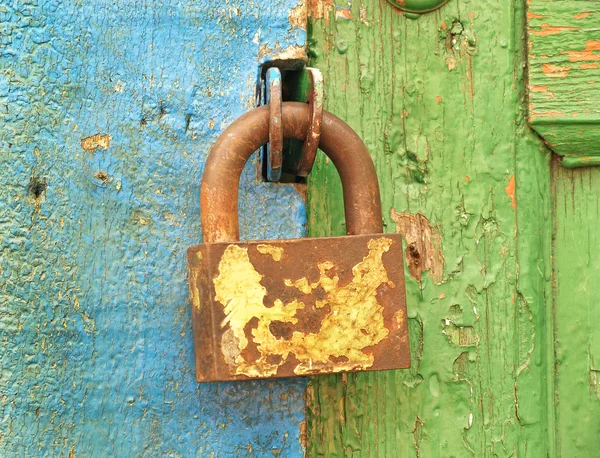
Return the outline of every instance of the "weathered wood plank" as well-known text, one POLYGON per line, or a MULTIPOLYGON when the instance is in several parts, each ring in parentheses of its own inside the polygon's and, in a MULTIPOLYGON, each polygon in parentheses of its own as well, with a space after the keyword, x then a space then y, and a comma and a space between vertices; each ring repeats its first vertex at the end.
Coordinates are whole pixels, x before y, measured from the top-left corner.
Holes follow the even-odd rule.
POLYGON ((600 124, 600 30, 598 23, 600 16, 600 6, 595 1, 559 1, 532 0, 529 4, 528 13, 529 122, 548 143, 557 154, 573 156, 591 156, 600 154, 599 130, 600 124))
POLYGON ((554 300, 556 355, 556 387, 557 433, 559 457, 597 457, 599 452, 600 430, 600 331, 598 327, 600 312, 597 283, 600 272, 600 234, 597 223, 600 218, 600 170, 596 168, 568 170, 556 165, 553 169, 555 231, 553 243, 554 265, 554 300))
MULTIPOLYGON (((327 108, 349 122, 364 139, 378 167, 387 231, 401 231, 407 240, 407 286, 413 366, 410 370, 311 379, 308 392, 308 448, 310 456, 399 457, 490 456, 553 457, 550 410, 552 386, 547 384, 551 342, 546 322, 549 311, 546 293, 551 275, 550 246, 549 155, 536 135, 526 126, 524 4, 519 1, 451 1, 440 10, 412 21, 385 2, 365 0, 350 3, 322 1, 313 6, 313 63, 324 72, 327 108)), ((340 185, 332 166, 321 156, 309 185, 309 231, 315 235, 344 233, 340 185)))

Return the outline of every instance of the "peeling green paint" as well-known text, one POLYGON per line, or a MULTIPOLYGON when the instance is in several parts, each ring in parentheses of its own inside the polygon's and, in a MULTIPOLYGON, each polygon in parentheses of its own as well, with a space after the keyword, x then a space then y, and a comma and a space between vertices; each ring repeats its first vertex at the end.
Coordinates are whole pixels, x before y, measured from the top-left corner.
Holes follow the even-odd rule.
MULTIPOLYGON (((346 8, 349 2, 315 2, 311 27, 311 64, 323 72, 326 84, 326 108, 346 120, 363 138, 375 161, 381 185, 386 231, 395 232, 398 224, 389 215, 421 215, 439 232, 443 271, 437 281, 424 272, 420 282, 406 271, 412 368, 400 371, 312 378, 308 391, 308 451, 310 456, 397 457, 541 457, 554 456, 552 376, 552 317, 549 291, 551 275, 550 250, 551 231, 549 153, 526 123, 525 52, 525 3, 518 1, 454 1, 413 21, 385 2, 365 0, 352 3, 345 19, 336 18, 335 5, 346 8)), ((341 187, 333 168, 322 155, 309 182, 309 232, 314 236, 344 233, 341 187)))

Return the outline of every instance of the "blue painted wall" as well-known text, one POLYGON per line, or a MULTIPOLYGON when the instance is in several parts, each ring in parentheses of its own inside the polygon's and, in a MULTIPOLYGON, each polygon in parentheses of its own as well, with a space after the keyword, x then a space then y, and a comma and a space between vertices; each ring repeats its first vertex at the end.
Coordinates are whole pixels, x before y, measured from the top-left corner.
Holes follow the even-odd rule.
MULTIPOLYGON (((188 297, 185 248, 200 242, 199 207, 200 176, 208 150, 224 127, 254 104, 257 64, 281 52, 302 54, 306 33, 289 22, 297 0, 212 0, 20 0, 0 3, 0 383, 0 456, 15 456, 300 456, 300 424, 304 418, 304 380, 196 385, 194 378, 190 307, 188 297)), ((292 186, 260 184, 254 163, 247 168, 241 191, 241 226, 244 239, 303 236, 304 204, 292 186)))

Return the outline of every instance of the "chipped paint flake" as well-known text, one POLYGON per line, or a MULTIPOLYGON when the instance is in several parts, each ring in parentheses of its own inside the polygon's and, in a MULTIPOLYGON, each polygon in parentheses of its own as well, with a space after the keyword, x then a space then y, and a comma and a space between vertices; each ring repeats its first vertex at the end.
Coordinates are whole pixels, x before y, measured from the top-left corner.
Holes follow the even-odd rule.
POLYGON ((81 146, 86 152, 90 153, 94 153, 98 148, 107 149, 110 147, 110 143, 112 139, 111 135, 98 133, 88 137, 83 138, 81 141, 81 146))
MULTIPOLYGON (((264 301, 267 291, 261 284, 262 275, 258 273, 250 261, 247 248, 231 245, 227 247, 219 263, 219 273, 213 280, 217 301, 223 305, 226 317, 221 325, 228 328, 224 356, 235 374, 251 377, 272 376, 292 355, 299 362, 293 371, 298 375, 310 374, 331 363, 331 358, 343 358, 345 361, 336 361, 335 371, 345 371, 370 368, 374 361, 374 355, 364 350, 381 342, 389 333, 383 318, 383 307, 377 303, 377 289, 384 285, 391 289, 395 286, 389 281, 382 259, 383 253, 388 251, 392 243, 391 238, 382 237, 368 241, 369 254, 352 269, 353 279, 346 285, 340 285, 340 279, 336 276, 331 277, 328 273, 334 266, 331 262, 318 263, 319 279, 310 285, 307 278, 284 282, 289 286, 293 285, 306 292, 321 288, 326 294, 317 306, 330 308, 328 314, 322 319, 320 329, 312 334, 294 331, 289 339, 278 338, 271 332, 270 325, 275 322, 297 323, 296 312, 305 307, 304 303, 294 300, 286 304, 276 298, 272 307, 265 307, 264 301), (257 325, 252 331, 252 338, 261 356, 254 361, 247 361, 241 353, 249 345, 245 329, 251 320, 257 320, 257 325)), ((396 323, 401 326, 405 317, 396 316, 396 323)))
POLYGON ((306 1, 302 0, 295 8, 291 9, 288 18, 291 28, 298 28, 306 30, 307 26, 307 22, 308 10, 306 1))
POLYGON ((549 91, 548 86, 535 85, 531 85, 533 86, 530 86, 530 90, 533 92, 543 93, 548 95, 553 98, 556 98, 555 94, 551 91, 549 91))
POLYGON ((545 17, 545 15, 537 14, 531 11, 528 11, 527 16, 528 20, 535 19, 540 19, 545 17))
POLYGON ((313 20, 321 19, 325 20, 326 24, 329 24, 329 17, 331 12, 334 8, 335 0, 308 0, 308 8, 309 14, 313 20))
POLYGON ((510 178, 508 183, 505 189, 506 194, 509 196, 513 210, 516 210, 516 206, 515 187, 515 178, 513 174, 510 178))
POLYGON ((359 10, 360 20, 364 25, 369 26, 369 22, 367 20, 367 11, 366 7, 362 6, 361 6, 359 10))
POLYGON ((272 48, 267 44, 262 45, 259 49, 258 58, 259 62, 264 62, 270 60, 274 60, 289 61, 290 64, 295 65, 294 62, 307 62, 306 47, 304 46, 291 45, 283 49, 280 44, 276 43, 274 47, 272 48))
POLYGON ((564 78, 568 76, 569 72, 572 68, 572 66, 561 66, 549 64, 543 64, 542 67, 543 72, 549 77, 564 78))
POLYGON ((568 31, 575 31, 580 29, 578 27, 558 26, 552 26, 546 23, 544 23, 539 26, 540 30, 532 30, 530 33, 537 36, 545 36, 563 33, 563 32, 568 31))
POLYGON ((351 8, 343 8, 338 6, 337 8, 336 6, 335 16, 336 20, 351 20, 352 18, 351 8))
POLYGON ((586 42, 585 50, 578 50, 562 51, 561 54, 568 55, 570 62, 591 61, 596 61, 600 60, 600 56, 593 51, 600 51, 600 40, 590 40, 586 42))
POLYGON ((257 246, 257 251, 261 253, 262 254, 266 254, 271 255, 274 261, 280 261, 282 257, 283 253, 283 248, 274 246, 274 245, 265 244, 261 244, 257 246))
POLYGON ((429 271, 430 276, 437 285, 442 283, 444 261, 441 249, 442 242, 440 232, 438 227, 432 226, 424 215, 420 214, 413 215, 405 213, 398 214, 392 207, 390 212, 390 216, 396 223, 396 232, 401 234, 406 240, 407 245, 405 251, 406 260, 408 265, 411 276, 420 282, 424 271, 429 271))

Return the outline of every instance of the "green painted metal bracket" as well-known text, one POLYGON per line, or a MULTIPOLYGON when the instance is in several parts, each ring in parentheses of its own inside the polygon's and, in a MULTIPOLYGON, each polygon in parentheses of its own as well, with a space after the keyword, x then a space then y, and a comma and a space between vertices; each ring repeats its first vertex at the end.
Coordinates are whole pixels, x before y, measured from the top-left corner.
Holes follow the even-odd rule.
POLYGON ((600 3, 588 0, 578 1, 557 0, 553 1, 531 0, 527 15, 528 26, 529 110, 529 124, 542 137, 555 153, 564 157, 562 164, 566 167, 580 167, 600 164, 600 30, 597 26, 600 15, 600 3))
POLYGON ((409 13, 421 14, 429 12, 434 10, 446 4, 450 0, 388 0, 389 3, 402 10, 409 13))

